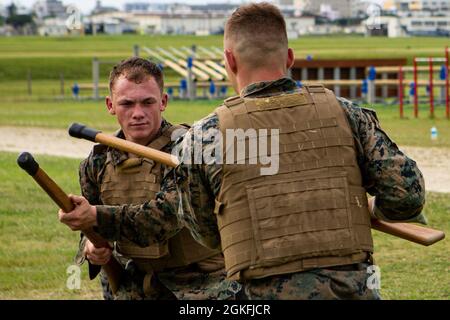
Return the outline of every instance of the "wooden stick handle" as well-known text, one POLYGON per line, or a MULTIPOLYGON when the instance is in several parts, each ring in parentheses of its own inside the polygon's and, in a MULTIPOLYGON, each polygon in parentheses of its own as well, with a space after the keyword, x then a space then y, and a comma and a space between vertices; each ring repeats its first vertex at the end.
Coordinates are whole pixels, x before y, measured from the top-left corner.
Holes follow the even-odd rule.
POLYGON ((170 154, 132 142, 109 135, 105 134, 100 131, 93 129, 77 123, 73 123, 69 128, 69 134, 73 137, 85 139, 91 141, 100 143, 120 150, 138 155, 175 168, 179 163, 178 159, 174 156, 170 154))
MULTIPOLYGON (((39 166, 30 153, 26 152, 20 154, 17 160, 19 166, 32 176, 33 178, 49 196, 64 212, 71 212, 75 207, 67 195, 39 166)), ((115 258, 111 258, 107 264, 102 266, 107 274, 113 293, 116 293, 119 286, 120 276, 122 268, 115 258)), ((92 229, 82 230, 83 234, 93 243, 95 247, 100 248, 105 247, 110 248, 109 242, 103 238, 92 229)))
MULTIPOLYGON (((74 137, 81 138, 100 143, 128 152, 160 162, 173 167, 178 166, 178 160, 173 156, 163 152, 108 135, 104 134, 99 131, 92 129, 80 124, 74 123, 69 129, 69 134, 74 137)), ((437 242, 443 239, 445 235, 442 231, 407 223, 393 223, 377 220, 372 220, 372 228, 379 231, 386 233, 423 245, 428 246, 437 242)))
POLYGON ((408 223, 400 223, 402 222, 394 223, 373 219, 372 220, 372 228, 376 230, 396 236, 407 240, 413 242, 426 246, 431 245, 445 238, 444 232, 430 228, 408 223))

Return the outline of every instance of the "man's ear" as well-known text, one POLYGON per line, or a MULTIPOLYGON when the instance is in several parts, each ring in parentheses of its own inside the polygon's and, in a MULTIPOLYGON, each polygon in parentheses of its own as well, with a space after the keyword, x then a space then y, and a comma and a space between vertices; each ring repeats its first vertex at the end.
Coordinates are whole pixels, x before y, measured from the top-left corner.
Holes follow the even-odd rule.
POLYGON ((160 110, 161 112, 165 111, 166 107, 167 107, 168 101, 169 98, 167 93, 163 93, 162 95, 161 102, 160 110))
POLYGON ((232 51, 228 49, 225 49, 224 53, 224 57, 231 71, 236 75, 237 69, 236 59, 232 51))
POLYGON ((286 67, 288 69, 289 69, 293 66, 295 59, 294 53, 292 49, 293 48, 288 48, 287 56, 286 67))
POLYGON ((107 96, 105 100, 106 106, 108 110, 108 111, 111 115, 115 115, 116 113, 115 114, 115 109, 113 105, 112 98, 109 96, 107 96))

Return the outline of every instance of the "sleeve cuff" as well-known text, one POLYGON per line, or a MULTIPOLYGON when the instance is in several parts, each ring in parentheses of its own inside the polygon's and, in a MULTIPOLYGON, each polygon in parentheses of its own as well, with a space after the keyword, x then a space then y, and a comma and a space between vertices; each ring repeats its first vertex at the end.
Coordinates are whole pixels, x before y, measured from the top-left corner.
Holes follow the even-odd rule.
POLYGON ((372 216, 377 219, 382 220, 389 222, 406 222, 419 223, 424 225, 428 225, 428 220, 424 213, 422 212, 415 216, 409 219, 403 220, 396 220, 390 219, 384 215, 380 209, 375 205, 374 208, 373 213, 371 213, 372 216))

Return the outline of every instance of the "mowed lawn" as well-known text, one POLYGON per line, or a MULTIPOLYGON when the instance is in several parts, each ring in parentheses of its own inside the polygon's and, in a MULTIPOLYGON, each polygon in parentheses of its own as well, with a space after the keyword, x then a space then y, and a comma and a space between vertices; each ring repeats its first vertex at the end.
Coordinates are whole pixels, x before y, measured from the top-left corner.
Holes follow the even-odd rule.
MULTIPOLYGON (((0 37, 0 92, 2 96, 8 95, 17 97, 17 93, 27 96, 27 79, 30 71, 33 82, 33 95, 59 95, 60 90, 59 81, 63 74, 67 91, 74 82, 88 83, 92 81, 92 57, 97 57, 108 63, 102 64, 100 71, 101 82, 106 82, 109 70, 117 62, 132 55, 134 44, 151 48, 190 47, 194 45, 198 46, 222 48, 223 36, 196 37, 192 36, 150 36, 128 35, 129 36, 65 37, 0 37), (53 81, 49 89, 49 81, 53 81), (40 83, 41 80, 48 83, 40 83)), ((413 57, 426 57, 430 56, 443 57, 445 46, 449 44, 446 38, 417 37, 392 39, 380 37, 367 38, 359 36, 335 37, 305 37, 290 40, 290 45, 294 50, 297 58, 304 59, 310 55, 314 60, 327 59, 392 58, 406 58, 411 66, 413 57)), ((167 79, 179 80, 179 76, 167 68, 165 72, 167 79)), ((145 51, 141 50, 141 56, 148 57, 145 51)))
MULTIPOLYGON (((42 127, 60 129, 67 129, 72 122, 79 122, 91 127, 113 133, 117 128, 115 117, 109 116, 103 101, 84 101, 80 102, 67 100, 65 101, 54 101, 42 102, 38 101, 6 102, 0 105, 0 126, 42 127)), ((430 118, 428 107, 424 105, 420 107, 418 120, 414 118, 411 104, 406 106, 404 112, 405 118, 400 120, 398 106, 394 105, 388 106, 375 105, 371 106, 363 103, 359 106, 374 108, 377 112, 378 117, 383 128, 395 142, 400 145, 430 147, 445 147, 450 148, 450 121, 445 118, 445 106, 436 107, 434 119, 430 118), (439 139, 435 141, 430 140, 430 129, 434 126, 438 129, 439 139)), ((223 100, 209 100, 187 101, 174 100, 170 102, 163 116, 173 123, 186 123, 191 124, 213 111, 215 107, 220 105, 223 100)))
MULTIPOLYGON (((94 299, 101 298, 98 288, 99 282, 88 280, 87 269, 83 269, 80 291, 72 291, 67 289, 66 282, 69 276, 67 270, 72 264, 77 249, 78 235, 63 225, 59 223, 57 216, 58 209, 48 197, 38 186, 30 176, 17 166, 16 161, 18 154, 0 153, 0 229, 0 299, 94 299)), ((79 160, 72 159, 35 156, 40 165, 65 191, 78 194, 79 190, 77 179, 77 167, 79 160)))
MULTIPOLYGON (((0 152, 0 202, 0 299, 101 299, 100 289, 97 280, 89 281, 86 264, 82 269, 81 290, 69 290, 67 286, 68 274, 67 269, 72 265, 78 242, 78 235, 57 221, 57 208, 32 179, 16 165, 17 154, 0 152)), ((424 247, 374 231, 376 264, 381 268, 381 285, 383 297, 387 299, 448 299, 450 295, 448 254, 450 250, 449 240, 445 240, 430 247, 424 247)), ((36 159, 44 170, 67 192, 78 193, 77 168, 80 160, 36 155, 36 159)), ((441 229, 450 235, 450 223, 448 217, 450 206, 450 194, 427 193, 426 212, 431 226, 441 229)))

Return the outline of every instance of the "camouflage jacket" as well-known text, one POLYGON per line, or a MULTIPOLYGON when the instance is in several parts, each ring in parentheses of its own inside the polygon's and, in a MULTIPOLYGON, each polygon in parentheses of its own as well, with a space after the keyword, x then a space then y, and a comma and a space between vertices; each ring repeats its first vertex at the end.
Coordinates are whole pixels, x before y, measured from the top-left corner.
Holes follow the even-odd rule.
MULTIPOLYGON (((139 206, 97 206, 97 220, 99 232, 107 239, 114 240, 123 235, 142 245, 148 245, 150 239, 160 241, 169 237, 180 224, 178 220, 188 226, 196 239, 208 247, 215 248, 220 245, 220 236, 218 230, 216 217, 213 212, 215 199, 218 195, 222 180, 222 165, 218 164, 181 164, 164 177, 161 191, 155 200, 139 206), (152 209, 157 213, 151 215, 152 209)), ((363 184, 369 194, 376 196, 376 211, 378 216, 390 220, 403 221, 418 218, 424 205, 425 190, 423 177, 415 162, 400 151, 397 146, 380 127, 375 111, 363 108, 343 98, 338 99, 348 118, 356 143, 358 155, 358 163, 364 178, 363 184)), ((180 149, 182 158, 187 153, 194 158, 196 149, 188 147, 195 141, 202 141, 202 151, 214 149, 216 142, 212 133, 220 129, 217 113, 213 113, 194 124, 184 137, 176 142, 174 147, 180 149)), ((296 83, 287 77, 275 81, 255 83, 243 89, 240 97, 263 97, 291 93, 298 90, 296 83)))
MULTIPOLYGON (((79 169, 79 180, 82 196, 86 198, 91 205, 102 205, 100 188, 102 183, 106 166, 107 155, 109 152, 114 166, 118 165, 128 159, 128 154, 117 149, 116 149, 99 144, 95 145, 89 156, 81 162, 79 169)), ((84 253, 85 239, 81 233, 81 240, 79 246, 79 250, 76 256, 75 260, 77 264, 82 264, 85 260, 84 253)), ((172 125, 164 119, 163 120, 160 129, 156 138, 160 136, 165 129, 169 128, 172 125)), ((161 151, 170 152, 171 148, 171 144, 169 144, 161 151)), ((125 138, 121 129, 115 135, 121 138, 125 138)), ((95 274, 101 269, 93 266, 92 269, 96 269, 95 274)), ((165 166, 163 170, 168 170, 165 166)))

